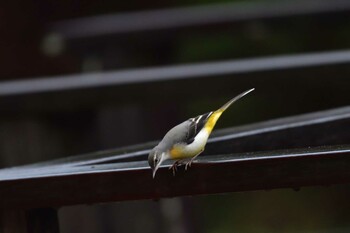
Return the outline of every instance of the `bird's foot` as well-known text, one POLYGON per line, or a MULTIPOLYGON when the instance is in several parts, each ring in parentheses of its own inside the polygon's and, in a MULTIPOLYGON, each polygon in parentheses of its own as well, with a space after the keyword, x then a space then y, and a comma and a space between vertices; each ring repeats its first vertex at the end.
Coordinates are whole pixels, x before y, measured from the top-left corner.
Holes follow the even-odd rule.
POLYGON ((177 171, 178 166, 184 165, 186 164, 185 170, 186 168, 187 170, 186 166, 187 168, 187 164, 183 161, 185 160, 177 160, 177 162, 176 160, 170 168, 169 166, 169 170, 171 169, 173 170, 173 174, 175 177, 175 174, 177 171))
POLYGON ((191 167, 191 166, 193 162, 192 158, 190 161, 186 163, 185 167, 185 171, 187 171, 188 168, 191 167))
POLYGON ((197 155, 192 158, 191 159, 190 161, 186 163, 185 168, 186 172, 187 170, 187 168, 190 167, 191 167, 191 166, 194 161, 198 156, 200 154, 204 151, 204 149, 200 151, 197 155))
POLYGON ((179 161, 176 161, 176 163, 175 161, 171 167, 169 167, 169 171, 171 169, 173 173, 173 176, 175 176, 176 171, 177 173, 177 168, 180 164, 179 165, 179 161))

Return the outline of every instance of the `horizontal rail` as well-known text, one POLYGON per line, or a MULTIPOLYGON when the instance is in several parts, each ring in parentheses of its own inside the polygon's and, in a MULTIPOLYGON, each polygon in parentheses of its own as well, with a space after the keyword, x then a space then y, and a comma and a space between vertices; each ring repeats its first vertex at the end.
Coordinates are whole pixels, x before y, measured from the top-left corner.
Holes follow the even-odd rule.
POLYGON ((193 195, 242 191, 279 188, 299 188, 303 186, 350 183, 350 146, 346 145, 350 137, 350 133, 347 129, 350 124, 350 107, 337 109, 274 120, 220 131, 210 139, 205 152, 191 168, 185 172, 182 168, 174 178, 168 169, 170 162, 165 163, 157 174, 156 179, 152 179, 151 171, 147 163, 146 158, 148 151, 155 143, 150 143, 113 151, 103 152, 24 166, 0 170, 0 208, 28 207, 28 208, 69 205, 144 199, 153 199, 186 195, 193 195))
POLYGON ((107 164, 75 167, 71 167, 64 173, 53 175, 43 175, 34 178, 18 177, 13 179, 5 178, 0 179, 0 208, 27 208, 70 205, 145 199, 154 199, 187 195, 194 195, 233 192, 237 191, 264 190, 278 188, 299 188, 305 186, 350 183, 350 147, 330 147, 328 148, 310 148, 303 150, 273 151, 261 153, 243 153, 239 154, 210 156, 201 158, 186 172, 180 169, 175 178, 168 169, 169 164, 164 165, 158 172, 156 178, 152 179, 151 171, 146 161, 115 164, 107 164))
MULTIPOLYGON (((299 148, 311 146, 346 144, 350 136, 350 132, 341 129, 350 125, 350 107, 343 107, 329 110, 282 118, 230 128, 215 130, 209 139, 205 150, 201 157, 206 155, 253 151, 274 150, 286 148, 299 148), (286 136, 291 139, 285 140, 286 136)), ((157 141, 125 147, 119 149, 104 151, 83 155, 64 158, 35 164, 22 167, 25 168, 35 168, 55 165, 74 166, 81 166, 106 163, 115 163, 129 161, 136 161, 147 160, 147 156, 151 148, 155 146, 157 141)))
POLYGON ((256 3, 248 3, 220 4, 204 6, 189 7, 141 12, 99 16, 63 21, 55 23, 51 26, 50 30, 60 34, 65 38, 72 39, 101 36, 108 35, 144 31, 167 29, 223 23, 230 23, 251 20, 277 18, 304 15, 309 15, 331 13, 346 11, 350 11, 350 5, 349 1, 343 0, 335 0, 331 1, 321 0, 309 0, 307 1, 276 1, 256 3))
POLYGON ((210 62, 198 64, 169 66, 154 68, 141 68, 129 70, 108 72, 70 75, 55 77, 0 82, 0 97, 40 93, 45 92, 52 92, 81 89, 123 85, 140 84, 163 81, 202 78, 213 76, 237 74, 289 69, 345 64, 350 63, 350 49, 343 51, 338 51, 293 55, 277 56, 260 58, 215 62, 210 62))

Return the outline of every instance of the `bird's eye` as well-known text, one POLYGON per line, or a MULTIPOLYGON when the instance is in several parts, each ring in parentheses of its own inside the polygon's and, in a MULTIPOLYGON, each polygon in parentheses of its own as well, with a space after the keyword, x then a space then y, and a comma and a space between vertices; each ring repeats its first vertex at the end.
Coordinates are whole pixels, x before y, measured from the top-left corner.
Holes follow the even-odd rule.
POLYGON ((154 160, 154 161, 155 166, 158 162, 159 160, 155 155, 154 160))

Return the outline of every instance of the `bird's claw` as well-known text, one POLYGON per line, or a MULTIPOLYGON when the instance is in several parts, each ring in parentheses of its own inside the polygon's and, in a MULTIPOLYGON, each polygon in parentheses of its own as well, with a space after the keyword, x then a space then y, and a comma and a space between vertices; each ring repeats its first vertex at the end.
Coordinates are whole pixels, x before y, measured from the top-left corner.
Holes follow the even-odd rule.
POLYGON ((177 165, 175 165, 175 167, 174 165, 172 169, 173 175, 174 177, 177 171, 177 165))
POLYGON ((193 162, 193 160, 191 160, 187 163, 186 163, 185 168, 186 172, 188 168, 191 167, 191 166, 193 162))
POLYGON ((187 171, 187 168, 190 167, 191 167, 191 160, 190 162, 186 163, 185 167, 185 171, 187 171))
POLYGON ((192 159, 188 162, 186 163, 185 164, 183 160, 179 160, 173 163, 173 164, 170 168, 169 166, 169 170, 171 169, 173 173, 173 175, 174 177, 178 169, 176 168, 181 165, 185 165, 185 171, 187 171, 190 166, 191 168, 191 166, 194 161, 194 159, 192 159))
POLYGON ((175 176, 175 174, 177 171, 177 167, 179 164, 179 163, 177 160, 176 163, 175 161, 171 167, 169 167, 169 171, 171 169, 173 173, 173 176, 175 176))

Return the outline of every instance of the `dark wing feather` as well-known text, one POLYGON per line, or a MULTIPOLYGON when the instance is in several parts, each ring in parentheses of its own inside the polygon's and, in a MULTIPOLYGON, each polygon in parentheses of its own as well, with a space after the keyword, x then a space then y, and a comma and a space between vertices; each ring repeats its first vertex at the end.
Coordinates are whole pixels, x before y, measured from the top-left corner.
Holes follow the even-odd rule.
POLYGON ((186 142, 187 144, 191 144, 194 140, 196 136, 205 125, 209 118, 212 114, 214 112, 209 112, 204 114, 203 114, 196 117, 192 118, 189 119, 190 123, 191 123, 188 131, 186 142))

